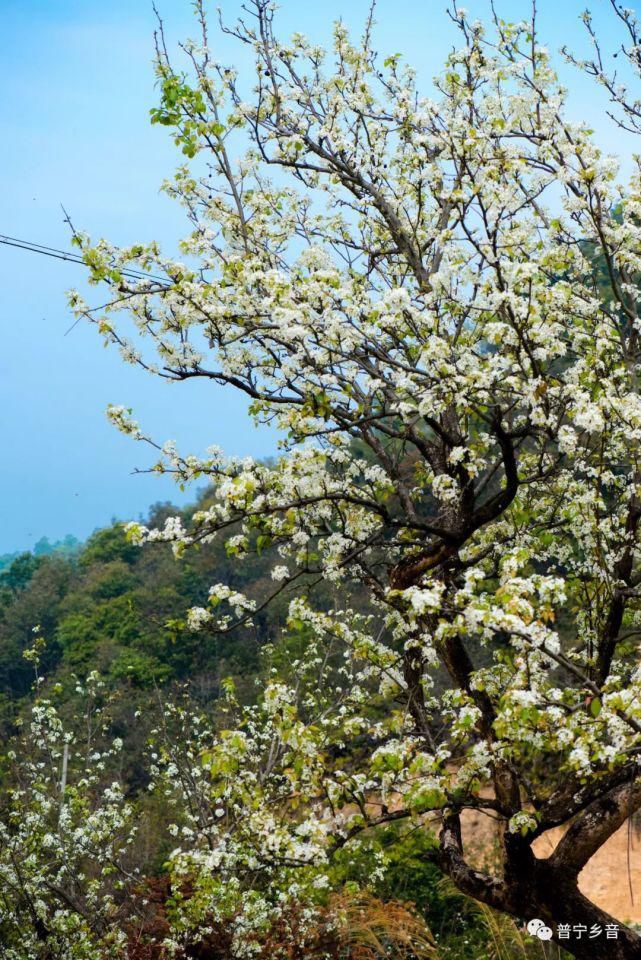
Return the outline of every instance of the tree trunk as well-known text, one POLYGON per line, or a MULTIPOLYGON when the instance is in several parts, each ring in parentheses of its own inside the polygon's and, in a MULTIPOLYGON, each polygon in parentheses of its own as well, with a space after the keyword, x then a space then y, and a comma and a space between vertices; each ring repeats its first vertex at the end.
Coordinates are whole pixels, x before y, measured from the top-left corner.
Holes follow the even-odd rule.
POLYGON ((553 941, 579 960, 641 960, 641 936, 598 907, 581 893, 574 878, 565 876, 546 861, 535 861, 532 889, 523 891, 521 902, 522 915, 528 920, 539 917, 554 931, 553 941), (570 924, 570 939, 558 939, 558 924, 570 924), (618 929, 617 939, 607 939, 606 934, 606 925, 615 925, 618 929), (572 928, 577 924, 584 924, 587 928, 578 939, 572 928), (589 934, 593 927, 600 928, 600 934, 590 939, 589 934))
POLYGON ((527 839, 507 833, 504 839, 504 877, 494 877, 473 868, 464 858, 459 815, 449 814, 443 818, 438 854, 431 856, 450 877, 462 892, 496 909, 526 922, 538 918, 551 928, 554 942, 579 960, 641 960, 641 936, 598 907, 582 894, 578 887, 578 870, 575 865, 567 866, 552 857, 545 859, 535 857, 527 839), (559 938, 558 925, 569 925, 569 939, 559 938), (606 936, 607 925, 616 928, 617 938, 606 936), (580 938, 574 930, 575 925, 585 925, 580 938), (590 938, 590 931, 600 931, 590 938))

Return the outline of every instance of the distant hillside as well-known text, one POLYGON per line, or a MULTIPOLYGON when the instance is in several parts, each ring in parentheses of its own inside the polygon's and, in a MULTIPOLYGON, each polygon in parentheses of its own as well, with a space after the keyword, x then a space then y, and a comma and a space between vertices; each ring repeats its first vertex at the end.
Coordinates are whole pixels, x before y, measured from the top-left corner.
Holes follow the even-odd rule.
MULTIPOLYGON (((72 535, 67 535, 61 540, 51 543, 47 537, 40 538, 30 553, 37 557, 55 554, 71 556, 78 552, 82 545, 80 541, 72 535)), ((12 553, 7 553, 0 555, 0 572, 11 566, 14 561, 25 554, 22 551, 17 551, 12 553)))
MULTIPOLYGON (((34 644, 35 628, 44 643, 39 670, 48 691, 55 691, 56 702, 73 715, 78 681, 95 669, 117 695, 113 715, 114 732, 125 740, 131 786, 137 782, 151 694, 157 701, 163 689, 188 683, 192 697, 208 704, 215 703, 224 680, 231 676, 241 698, 251 698, 264 660, 261 652, 267 644, 279 643, 289 599, 286 595, 256 614, 245 629, 224 635, 191 632, 186 625, 186 611, 193 606, 207 605, 210 585, 221 581, 261 601, 275 589, 270 573, 274 557, 269 548, 240 562, 219 542, 188 550, 182 560, 176 560, 169 545, 155 542, 139 548, 128 542, 122 524, 116 523, 94 533, 84 545, 69 537, 53 545, 43 538, 32 552, 14 555, 0 571, 0 739, 11 736, 29 701, 35 677, 33 665, 22 655, 34 644), (140 722, 133 719, 139 709, 144 715, 140 722)), ((181 514, 186 523, 194 510, 206 508, 211 501, 211 491, 203 491, 194 506, 182 511, 166 502, 152 507, 146 524, 161 527, 167 517, 181 514)), ((323 603, 322 588, 315 588, 318 603, 323 603)))

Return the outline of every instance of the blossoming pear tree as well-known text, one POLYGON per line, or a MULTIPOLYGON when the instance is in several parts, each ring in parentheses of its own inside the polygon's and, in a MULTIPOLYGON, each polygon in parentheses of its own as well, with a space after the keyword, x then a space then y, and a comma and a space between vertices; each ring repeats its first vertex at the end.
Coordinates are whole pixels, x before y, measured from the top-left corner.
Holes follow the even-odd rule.
MULTIPOLYGON (((160 531, 131 526, 132 538, 171 540, 178 552, 223 537, 238 562, 258 550, 274 551, 273 588, 257 602, 223 584, 212 586, 210 604, 189 612, 191 628, 214 631, 238 629, 277 593, 291 597, 289 629, 306 639, 299 661, 274 675, 259 704, 202 754, 211 814, 182 836, 171 862, 199 891, 184 917, 212 915, 234 895, 241 933, 272 904, 300 894, 303 877, 322 888, 336 852, 361 842, 378 825, 397 820, 431 832, 429 855, 464 893, 517 918, 576 924, 602 929, 619 922, 580 892, 578 877, 590 858, 641 804, 641 603, 641 431, 639 282, 641 265, 641 169, 635 156, 625 182, 586 124, 569 119, 565 94, 532 22, 510 24, 495 16, 487 29, 455 7, 450 13, 461 39, 426 96, 399 55, 377 57, 372 16, 359 43, 338 23, 329 54, 298 33, 284 43, 275 36, 272 0, 249 0, 240 22, 220 29, 256 59, 252 80, 216 59, 200 3, 201 39, 183 46, 185 71, 172 65, 161 29, 156 42, 160 104, 152 120, 169 128, 186 159, 165 190, 183 205, 192 227, 180 261, 164 256, 156 242, 122 249, 77 236, 94 282, 109 285, 108 305, 95 310, 73 294, 77 314, 90 316, 126 360, 174 383, 199 378, 246 394, 255 421, 277 426, 283 441, 274 464, 226 457, 214 447, 204 459, 162 447, 156 469, 175 473, 181 484, 204 477, 215 486, 214 502, 186 528, 172 520, 160 531), (462 828, 468 810, 487 811, 499 830, 500 862, 483 869, 467 848, 462 828), (309 585, 320 578, 354 600, 321 611, 309 600, 309 585), (566 830, 548 857, 534 851, 536 838, 559 826, 566 830), (261 870, 282 886, 260 900, 255 882, 261 870)), ((561 945, 578 958, 629 960, 641 953, 641 937, 620 922, 618 936, 565 939, 561 945)), ((586 66, 624 110, 622 122, 637 127, 638 106, 607 72, 599 52, 586 66)), ((124 431, 146 440, 127 410, 112 407, 110 416, 124 431)), ((639 60, 633 42, 627 59, 638 80, 639 60)), ((633 14, 617 11, 634 32, 633 14)))
MULTIPOLYGON (((80 733, 63 720, 52 698, 37 696, 28 715, 23 718, 21 734, 4 757, 5 775, 0 824, 0 955, 3 960, 104 960, 106 956, 116 959, 127 956, 127 926, 135 927, 139 909, 125 895, 139 880, 129 861, 136 837, 133 808, 120 781, 105 782, 105 771, 122 748, 122 741, 114 740, 105 748, 103 727, 107 725, 100 689, 105 685, 95 672, 76 688, 86 710, 80 733), (7 768, 16 772, 9 780, 7 768)), ((34 661, 34 648, 28 657, 34 661)))

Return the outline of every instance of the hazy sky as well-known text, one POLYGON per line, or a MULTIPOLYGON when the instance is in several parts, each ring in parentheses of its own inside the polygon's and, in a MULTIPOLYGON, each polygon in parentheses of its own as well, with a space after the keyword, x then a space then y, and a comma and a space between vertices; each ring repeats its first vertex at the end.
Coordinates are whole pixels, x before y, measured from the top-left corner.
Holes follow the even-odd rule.
MULTIPOLYGON (((167 385, 123 364, 116 352, 103 350, 94 328, 81 324, 65 335, 72 322, 64 291, 82 284, 82 268, 0 246, 0 435, 3 459, 0 477, 0 552, 30 548, 43 534, 54 540, 70 533, 82 538, 111 519, 136 517, 154 501, 179 497, 170 480, 131 474, 149 461, 143 448, 116 433, 103 414, 108 402, 131 405, 144 428, 160 440, 175 439, 183 450, 199 453, 212 442, 235 454, 267 455, 275 449, 274 436, 251 427, 244 400, 209 384, 167 385)), ((157 238, 171 248, 185 227, 179 210, 157 192, 161 181, 171 173, 179 158, 165 129, 149 126, 148 111, 156 103, 151 62, 154 17, 149 0, 110 0, 104 4, 79 0, 0 0, 0 69, 2 149, 0 153, 0 233, 59 247, 69 246, 59 203, 65 204, 78 228, 123 243, 157 238)), ((383 53, 402 51, 427 82, 438 71, 454 37, 442 0, 378 0, 377 48, 383 53)), ((323 41, 327 38, 330 23, 340 16, 354 26, 362 24, 369 0, 282 0, 279 19, 281 33, 298 30, 323 41)), ((584 40, 578 18, 586 0, 539 0, 541 33, 551 50, 566 42, 579 48, 584 40)), ((195 34, 189 0, 157 0, 171 42, 195 34)), ((588 118, 596 100, 592 86, 566 71, 565 78, 573 87, 572 108, 576 115, 588 118)), ((514 19, 528 14, 529 6, 516 0, 497 0, 503 15, 514 19)), ((613 23, 604 0, 593 3, 607 46, 613 23)), ((621 149, 620 136, 601 125, 597 131, 609 150, 621 149)), ((241 11, 238 0, 221 3, 228 18, 241 11)), ((483 16, 486 4, 468 1, 464 6, 483 16)), ((243 66, 225 43, 224 58, 243 66)))

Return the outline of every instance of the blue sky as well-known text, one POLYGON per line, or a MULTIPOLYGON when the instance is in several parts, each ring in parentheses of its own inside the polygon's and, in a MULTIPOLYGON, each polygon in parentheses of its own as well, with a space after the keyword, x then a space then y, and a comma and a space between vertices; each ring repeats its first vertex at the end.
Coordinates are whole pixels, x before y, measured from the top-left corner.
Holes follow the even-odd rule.
MULTIPOLYGON (((71 324, 64 291, 82 284, 82 268, 0 246, 0 440, 4 457, 0 474, 0 552, 30 548, 43 534, 54 540, 70 533, 82 538, 112 518, 135 518, 154 501, 179 497, 170 480, 131 473, 149 461, 144 450, 109 427, 103 412, 109 402, 132 406, 143 427, 160 440, 175 438, 182 450, 200 452, 212 442, 235 454, 266 455, 274 451, 275 437, 250 425, 243 399, 208 384, 167 385, 124 365, 115 352, 103 350, 94 329, 81 324, 65 335, 71 324)), ((81 0, 0 0, 0 111, 3 147, 0 153, 0 232, 61 248, 69 245, 59 203, 66 205, 77 227, 121 243, 157 238, 171 248, 185 227, 179 211, 157 191, 163 178, 170 175, 179 158, 165 130, 149 125, 148 111, 155 103, 152 65, 154 16, 149 0, 112 0, 104 4, 81 0)), ((427 83, 438 70, 454 38, 443 0, 378 0, 377 47, 382 53, 403 52, 427 83)), ((355 27, 364 22, 368 0, 281 0, 278 22, 282 34, 298 30, 324 42, 332 21, 340 16, 355 27)), ((578 16, 586 3, 572 0, 539 0, 541 34, 550 49, 583 43, 578 16)), ((189 0, 156 0, 172 43, 195 33, 189 0)), ((595 103, 594 89, 582 79, 565 72, 573 89, 572 112, 589 119, 595 103)), ((528 15, 529 6, 516 0, 498 1, 499 10, 510 19, 528 15)), ((613 25, 604 0, 593 3, 607 45, 613 25)), ((611 151, 622 149, 621 137, 603 125, 596 131, 611 151)), ((240 11, 240 0, 228 0, 221 5, 228 18, 240 11)), ((487 4, 468 0, 466 7, 482 16, 487 4)), ((235 58, 226 42, 221 51, 233 63, 235 58)))

